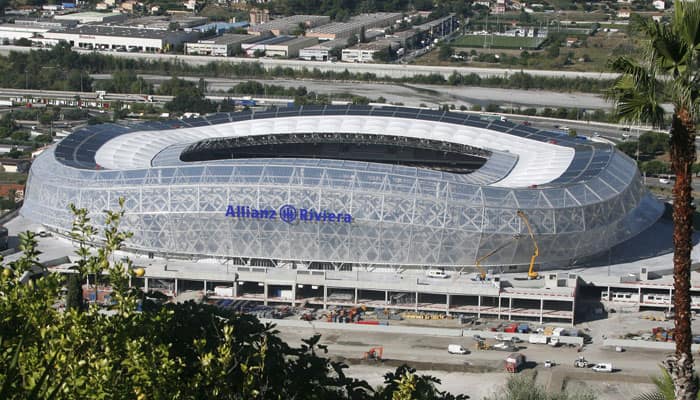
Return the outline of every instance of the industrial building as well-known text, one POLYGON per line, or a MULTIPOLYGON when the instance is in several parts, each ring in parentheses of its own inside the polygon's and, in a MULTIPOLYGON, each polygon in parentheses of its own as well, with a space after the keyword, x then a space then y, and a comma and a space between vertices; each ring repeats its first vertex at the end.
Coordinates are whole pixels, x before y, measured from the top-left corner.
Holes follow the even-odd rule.
POLYGON ((290 40, 279 43, 265 45, 265 55, 271 57, 295 58, 299 56, 299 51, 304 48, 318 44, 318 39, 314 37, 302 37, 294 38, 290 40))
MULTIPOLYGON (((207 17, 202 17, 191 14, 175 14, 168 16, 147 16, 129 19, 118 24, 111 24, 114 26, 120 27, 165 30, 169 30, 172 24, 177 24, 179 29, 190 30, 197 30, 199 29, 195 29, 208 23, 207 17)), ((201 32, 204 30, 199 30, 201 32)))
POLYGON ((0 41, 7 41, 12 42, 21 39, 30 39, 41 36, 51 29, 37 26, 30 26, 11 24, 0 24, 0 41))
POLYGON ((195 41, 199 36, 199 32, 169 31, 161 30, 103 26, 96 26, 86 25, 81 27, 62 30, 52 30, 44 34, 44 38, 51 40, 68 42, 71 46, 88 49, 94 49, 128 51, 163 52, 189 41, 195 41))
MULTIPOLYGON (((288 36, 285 35, 281 36, 267 36, 257 41, 240 44, 242 49, 248 56, 252 56, 256 55, 256 51, 259 54, 265 54, 268 46, 277 46, 295 39, 295 36, 288 36)), ((266 35, 270 35, 269 31, 266 35)))
POLYGON ((243 21, 239 22, 235 22, 231 23, 225 22, 213 22, 191 28, 194 30, 201 32, 214 31, 217 35, 229 31, 247 28, 249 25, 248 21, 243 21))
POLYGON ((239 34, 225 34, 221 36, 204 40, 200 40, 195 43, 185 43, 185 53, 189 55, 229 56, 236 55, 242 51, 241 45, 245 43, 254 43, 265 39, 259 36, 239 34))
POLYGON ((378 40, 378 41, 367 43, 359 43, 354 46, 342 50, 341 60, 345 62, 370 62, 374 61, 374 55, 378 52, 386 51, 395 44, 387 40, 378 40))
POLYGON ((427 33, 429 37, 433 39, 448 36, 459 29, 459 20, 454 13, 449 15, 414 27, 417 31, 427 33))
POLYGON ((329 16, 313 15, 294 15, 292 16, 286 17, 255 25, 251 25, 248 29, 248 33, 254 35, 261 35, 269 32, 276 36, 293 34, 297 30, 298 30, 301 23, 308 29, 331 22, 329 16))
POLYGON ((321 40, 347 39, 353 36, 359 35, 362 29, 383 28, 388 27, 393 25, 402 18, 402 13, 374 13, 372 14, 365 14, 352 17, 346 22, 334 22, 314 28, 307 32, 306 36, 319 38, 321 40))
POLYGON ((77 26, 78 21, 74 20, 56 20, 49 18, 15 18, 14 24, 21 26, 28 26, 42 28, 54 29, 69 28, 77 26))
POLYGON ((129 15, 117 12, 105 13, 87 11, 85 12, 79 12, 56 15, 52 18, 59 21, 64 20, 73 20, 78 21, 79 24, 98 23, 112 23, 125 21, 129 15))
POLYGON ((134 234, 125 244, 132 251, 172 258, 219 259, 240 266, 284 266, 301 270, 332 269, 346 271, 443 270, 480 269, 509 272, 551 265, 560 267, 600 254, 651 226, 661 215, 664 207, 645 190, 634 161, 609 144, 585 141, 487 116, 393 107, 335 106, 309 106, 223 114, 166 122, 146 122, 129 126, 110 124, 90 126, 77 131, 34 160, 21 215, 62 235, 70 233, 73 217, 67 205, 87 208, 96 225, 103 224, 102 210, 117 208, 119 198, 126 200, 122 227, 134 234))

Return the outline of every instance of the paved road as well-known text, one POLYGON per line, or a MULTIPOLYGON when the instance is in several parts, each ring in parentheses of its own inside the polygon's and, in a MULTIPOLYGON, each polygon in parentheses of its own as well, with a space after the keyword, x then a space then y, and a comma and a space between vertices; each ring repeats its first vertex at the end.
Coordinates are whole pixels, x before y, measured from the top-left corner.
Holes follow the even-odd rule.
MULTIPOLYGON (((456 71, 461 74, 476 74, 482 77, 495 76, 507 76, 520 71, 536 76, 576 78, 583 77, 594 79, 613 79, 618 74, 593 72, 581 72, 557 70, 527 70, 503 68, 450 67, 390 64, 372 64, 310 61, 264 58, 256 59, 252 58, 189 56, 183 55, 96 51, 73 49, 81 53, 98 53, 112 55, 116 57, 151 61, 160 60, 167 60, 184 63, 191 65, 205 65, 214 61, 218 62, 238 64, 259 62, 265 69, 270 70, 278 67, 289 68, 296 70, 308 69, 309 70, 318 69, 323 72, 331 71, 341 73, 347 70, 353 73, 368 73, 395 78, 409 77, 420 75, 438 74, 447 77, 456 71)), ((7 54, 11 51, 26 52, 36 48, 4 45, 0 47, 0 54, 7 54)))
MULTIPOLYGON (((208 90, 213 93, 219 91, 225 92, 239 83, 254 80, 267 84, 282 86, 286 88, 304 86, 309 90, 321 94, 336 95, 344 93, 376 99, 383 96, 388 103, 401 103, 407 106, 417 107, 422 104, 431 107, 436 107, 443 104, 453 104, 458 108, 462 106, 470 107, 475 104, 486 106, 491 103, 509 107, 564 107, 571 108, 578 107, 591 110, 600 109, 608 109, 612 106, 599 95, 588 93, 566 93, 550 91, 506 89, 461 86, 457 87, 441 85, 384 83, 311 80, 271 79, 272 80, 249 79, 205 78, 208 90)), ((147 74, 140 74, 146 81, 156 84, 171 79, 171 76, 147 74)), ((92 74, 92 78, 97 80, 110 79, 110 74, 92 74)), ((190 76, 180 76, 180 78, 195 82, 199 81, 202 77, 190 76)))

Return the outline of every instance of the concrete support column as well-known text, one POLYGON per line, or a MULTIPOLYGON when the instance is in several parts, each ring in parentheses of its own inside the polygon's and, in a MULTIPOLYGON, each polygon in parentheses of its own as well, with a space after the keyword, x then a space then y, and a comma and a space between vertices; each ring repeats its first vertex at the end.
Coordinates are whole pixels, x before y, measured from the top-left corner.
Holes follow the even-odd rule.
POLYGON ((509 320, 512 320, 512 297, 509 297, 509 307, 508 312, 509 320))
POLYGON ((358 287, 354 288, 354 304, 357 305, 359 301, 358 294, 358 287))
POLYGON ((234 298, 237 298, 238 296, 238 288, 239 284, 237 280, 236 282, 234 279, 233 284, 233 294, 234 298))
MULTIPOLYGON (((149 290, 149 279, 150 278, 146 277, 144 279, 144 292, 146 292, 146 294, 149 290)), ((88 283, 89 285, 89 280, 88 283)))
POLYGON ((268 286, 265 282, 264 287, 264 305, 268 305, 268 286))
POLYGON ((449 315, 450 315, 450 304, 451 296, 450 294, 446 294, 446 314, 449 315))
POLYGON ((177 296, 178 292, 178 280, 179 279, 175 278, 174 283, 174 293, 173 291, 174 296, 177 296))
POLYGON ((501 319, 501 300, 500 296, 497 297, 498 307, 498 312, 497 310, 498 319, 501 319))
POLYGON ((415 299, 414 308, 415 312, 418 312, 418 299, 419 293, 417 292, 415 292, 415 299))
POLYGON ((385 290, 385 305, 388 305, 389 304, 388 295, 388 290, 385 290))
POLYGON ((575 323, 575 308, 576 304, 575 301, 575 297, 572 302, 572 311, 571 326, 573 327, 575 323))
POLYGON ((204 280, 203 283, 203 291, 206 295, 207 289, 207 284, 208 284, 207 280, 204 280))
POLYGON ((542 297, 540 300, 540 318, 539 323, 542 324, 543 322, 543 304, 544 300, 542 297))
MULTIPOLYGON (((670 312, 673 306, 673 299, 672 301, 673 293, 673 287, 669 288, 669 302, 668 311, 670 312)), ((691 302, 691 309, 693 308, 692 305, 692 299, 691 302)))
POLYGON ((323 287, 323 309, 326 310, 327 308, 327 302, 328 292, 327 287, 325 284, 323 287))
POLYGON ((478 302, 477 303, 477 318, 481 318, 481 301, 482 297, 483 296, 479 295, 477 297, 478 302))
POLYGON ((292 293, 291 306, 294 307, 296 303, 296 293, 297 285, 298 284, 294 283, 292 285, 292 293))
POLYGON ((638 307, 637 310, 638 312, 640 308, 642 303, 642 291, 640 286, 638 289, 638 298, 637 303, 638 307))

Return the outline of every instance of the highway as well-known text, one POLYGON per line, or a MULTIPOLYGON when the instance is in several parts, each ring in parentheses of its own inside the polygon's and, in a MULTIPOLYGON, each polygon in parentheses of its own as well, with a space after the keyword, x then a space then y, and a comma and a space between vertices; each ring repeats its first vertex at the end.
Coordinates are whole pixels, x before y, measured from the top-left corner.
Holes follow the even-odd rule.
MULTIPOLYGON (((403 100, 404 105, 417 107, 421 104, 433 107, 443 104, 456 104, 449 101, 455 100, 454 93, 439 91, 440 86, 422 85, 369 84, 365 83, 356 90, 366 93, 371 90, 372 95, 385 97, 388 101, 403 100)), ((481 101, 504 104, 503 96, 509 93, 514 105, 539 107, 546 106, 554 107, 553 102, 560 101, 562 97, 577 103, 594 105, 599 101, 601 106, 606 103, 593 95, 517 90, 502 91, 497 89, 483 88, 468 88, 465 92, 475 96, 484 96, 487 100, 481 101), (530 103, 516 103, 515 100, 526 102, 529 97, 530 103)), ((106 93, 101 100, 95 92, 52 91, 16 89, 0 89, 0 99, 7 99, 19 97, 27 97, 62 100, 73 100, 78 96, 84 101, 121 102, 146 102, 149 95, 141 94, 106 93)), ((583 120, 575 121, 541 117, 511 115, 507 117, 515 122, 528 122, 540 128, 554 129, 558 126, 566 126, 585 136, 594 136, 594 132, 603 137, 619 141, 623 139, 622 125, 593 122, 583 120)), ((293 81, 275 81, 265 81, 265 83, 282 84, 290 86, 305 86, 311 90, 318 90, 322 93, 338 93, 345 89, 353 93, 352 87, 360 84, 343 82, 293 81)), ((240 80, 206 79, 210 89, 214 87, 220 90, 230 87, 240 80)), ((172 96, 152 95, 153 105, 160 105, 171 100, 172 96)), ((220 101, 229 95, 218 93, 208 95, 207 98, 220 101)), ((269 98, 253 96, 257 99, 267 99, 285 104, 292 99, 269 98)), ((164 80, 169 77, 146 75, 146 79, 155 82, 164 80)), ((629 132, 632 137, 644 132, 647 128, 639 128, 629 132)), ((473 104, 464 101, 455 105, 469 105, 473 104)), ((97 79, 109 77, 107 75, 97 75, 97 79)), ((190 77, 192 80, 200 78, 190 77)))
MULTIPOLYGON (((481 77, 487 77, 494 76, 503 77, 522 71, 533 76, 574 78, 581 77, 596 79, 613 79, 619 75, 612 73, 567 71, 561 70, 538 70, 526 69, 461 67, 431 66, 399 64, 353 63, 312 61, 286 59, 197 56, 175 54, 120 52, 73 49, 77 52, 85 54, 96 53, 122 58, 151 61, 171 61, 196 66, 216 62, 237 64, 250 63, 258 63, 268 71, 279 67, 297 70, 306 69, 310 70, 317 69, 323 72, 332 72, 341 73, 347 70, 352 73, 370 73, 382 77, 401 78, 419 75, 439 74, 446 78, 454 72, 464 75, 475 74, 481 77)), ((0 54, 7 55, 10 51, 27 52, 38 48, 5 45, 0 45, 0 54)))
MULTIPOLYGON (((485 107, 489 104, 499 104, 505 107, 552 107, 581 108, 589 110, 602 109, 608 110, 613 106, 600 95, 589 93, 572 93, 538 90, 503 89, 486 87, 415 84, 345 81, 329 81, 305 79, 238 79, 205 77, 208 91, 212 94, 227 91, 238 83, 254 80, 264 84, 295 88, 303 85, 309 91, 333 97, 342 94, 368 97, 373 100, 383 96, 388 103, 400 103, 406 106, 418 107, 422 104, 429 107, 438 107, 444 104, 455 105, 458 109, 461 105, 469 108, 475 104, 485 107)), ((172 76, 149 74, 138 74, 147 82, 158 85, 172 76)), ((92 78, 98 80, 112 79, 110 74, 91 74, 92 78)), ((179 76, 179 78, 195 82, 201 80, 200 76, 179 76)))

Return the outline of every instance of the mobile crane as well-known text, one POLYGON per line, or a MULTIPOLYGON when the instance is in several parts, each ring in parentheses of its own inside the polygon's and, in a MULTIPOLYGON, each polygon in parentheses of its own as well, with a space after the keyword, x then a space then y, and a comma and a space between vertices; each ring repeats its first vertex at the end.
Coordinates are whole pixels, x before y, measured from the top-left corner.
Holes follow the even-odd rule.
POLYGON ((530 261, 528 273, 528 279, 531 280, 538 279, 539 275, 534 269, 536 259, 539 255, 539 248, 536 241, 530 224, 525 214, 522 210, 518 210, 517 215, 522 219, 526 226, 530 237, 533 243, 534 249, 530 261))
MULTIPOLYGON (((477 259, 475 263, 475 266, 479 272, 479 279, 482 281, 486 279, 486 271, 481 267, 480 263, 498 252, 513 242, 509 241, 502 244, 496 248, 485 255, 477 259)), ((522 235, 517 234, 513 236, 514 241, 519 239, 522 235)))

